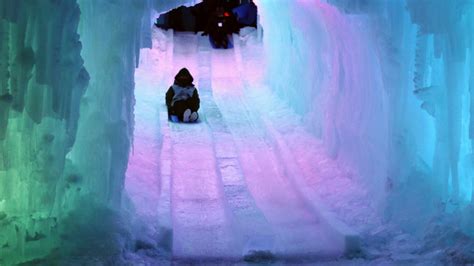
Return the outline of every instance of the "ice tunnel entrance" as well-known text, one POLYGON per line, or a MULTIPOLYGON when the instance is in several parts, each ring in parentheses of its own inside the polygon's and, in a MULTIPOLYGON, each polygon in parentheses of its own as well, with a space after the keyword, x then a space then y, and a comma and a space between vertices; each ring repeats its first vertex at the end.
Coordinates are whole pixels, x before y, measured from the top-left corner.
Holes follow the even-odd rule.
POLYGON ((274 262, 333 260, 346 262, 363 247, 351 263, 396 264, 460 264, 473 263, 473 137, 474 70, 473 50, 474 6, 472 1, 431 1, 303 0, 293 1, 257 0, 266 34, 247 29, 234 36, 236 46, 231 50, 212 50, 207 39, 198 35, 151 29, 150 12, 175 7, 177 3, 196 4, 198 0, 30 1, 2 0, 0 6, 0 264, 114 264, 167 264, 175 262, 274 262), (164 104, 164 93, 181 67, 190 68, 201 96, 201 122, 193 124, 169 123, 164 104), (136 141, 131 155, 132 135, 136 141))
MULTIPOLYGON (((140 65, 135 74, 136 90, 134 151, 130 158, 127 174, 126 189, 138 213, 146 222, 145 230, 158 238, 163 247, 172 250, 173 260, 242 260, 258 260, 264 253, 267 260, 282 259, 291 261, 335 258, 359 248, 357 233, 338 220, 306 186, 306 182, 325 182, 324 174, 314 176, 310 161, 324 161, 325 152, 320 142, 307 131, 300 117, 278 97, 266 83, 266 54, 259 29, 243 28, 240 35, 234 34, 234 49, 212 49, 207 36, 197 34, 152 28, 153 49, 142 49, 140 65), (188 68, 193 76, 201 98, 200 121, 194 124, 178 124, 169 121, 164 100, 165 92, 173 82, 174 76, 183 67, 188 68), (296 161, 304 146, 312 151, 296 161)), ((318 165, 334 182, 343 182, 346 174, 333 162, 318 165)))

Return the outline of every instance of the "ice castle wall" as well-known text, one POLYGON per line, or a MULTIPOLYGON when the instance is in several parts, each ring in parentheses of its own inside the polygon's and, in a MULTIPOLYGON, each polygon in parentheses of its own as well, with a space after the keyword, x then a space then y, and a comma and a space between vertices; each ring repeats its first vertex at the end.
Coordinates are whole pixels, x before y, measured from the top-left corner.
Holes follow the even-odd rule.
POLYGON ((290 2, 260 1, 265 48, 268 54, 268 81, 277 93, 291 105, 301 115, 315 135, 324 140, 330 154, 342 162, 351 164, 361 172, 372 189, 376 202, 381 202, 384 197, 384 183, 388 145, 387 141, 388 123, 385 119, 388 114, 387 94, 384 90, 377 44, 373 40, 371 32, 363 27, 370 23, 369 18, 347 17, 335 7, 323 1, 300 1, 290 2))
POLYGON ((79 252, 106 256, 119 251, 126 243, 126 224, 120 224, 120 210, 123 199, 122 190, 133 128, 134 85, 133 74, 139 58, 140 48, 149 46, 150 17, 151 9, 167 8, 168 2, 143 0, 135 1, 78 1, 74 0, 56 1, 24 1, 6 0, 0 2, 0 253, 0 264, 10 264, 28 261, 48 255, 54 248, 61 247, 53 256, 57 259, 79 252), (109 235, 125 235, 115 239, 109 235), (79 249, 89 246, 89 250, 79 249))
MULTIPOLYGON (((77 125, 80 99, 88 83, 89 76, 83 65, 83 61, 80 55, 81 44, 77 32, 80 11, 75 1, 69 0, 57 2, 47 1, 25 1, 6 0, 0 2, 0 237, 0 264, 7 264, 27 260, 44 255, 57 243, 58 222, 54 210, 57 185, 64 176, 65 156, 75 140, 77 125)), ((74 177, 69 175, 68 180, 74 183, 74 177)))
POLYGON ((83 1, 78 1, 81 11, 79 31, 83 45, 81 54, 84 59, 84 64, 91 77, 89 85, 85 94, 81 101, 81 113, 78 130, 77 139, 68 158, 74 168, 81 169, 85 187, 78 193, 85 194, 90 193, 93 198, 103 203, 113 206, 120 204, 125 168, 127 164, 131 138, 133 130, 134 82, 134 70, 137 65, 141 43, 141 30, 145 12, 148 8, 148 1, 83 1))
MULTIPOLYGON (((397 220, 409 229, 418 228, 427 217, 449 199, 460 205, 470 203, 473 197, 472 180, 473 167, 472 142, 474 123, 471 107, 472 97, 470 92, 474 85, 473 35, 474 11, 473 1, 415 0, 382 1, 372 0, 284 1, 258 0, 269 61, 268 79, 274 88, 307 122, 310 129, 325 142, 329 153, 343 163, 349 164, 360 172, 374 199, 392 220, 397 220)), ((176 6, 168 1, 89 1, 85 0, 43 1, 2 0, 0 4, 0 257, 0 264, 21 262, 44 256, 60 244, 80 241, 62 241, 59 235, 75 227, 75 234, 62 235, 69 239, 101 240, 105 243, 124 244, 118 239, 104 239, 121 205, 123 181, 133 129, 133 74, 141 47, 149 46, 147 27, 151 6, 159 11, 176 6), (97 222, 96 230, 80 231, 91 221, 97 222)), ((465 230, 472 233, 472 226, 467 223, 465 230)))
POLYGON ((355 0, 295 1, 290 4, 266 0, 259 1, 269 62, 268 80, 281 97, 303 116, 310 129, 325 142, 329 153, 340 161, 357 169, 377 204, 387 217, 413 230, 424 223, 435 211, 443 208, 449 200, 457 206, 472 202, 472 127, 470 90, 473 84, 472 63, 473 1, 361 1, 355 0))

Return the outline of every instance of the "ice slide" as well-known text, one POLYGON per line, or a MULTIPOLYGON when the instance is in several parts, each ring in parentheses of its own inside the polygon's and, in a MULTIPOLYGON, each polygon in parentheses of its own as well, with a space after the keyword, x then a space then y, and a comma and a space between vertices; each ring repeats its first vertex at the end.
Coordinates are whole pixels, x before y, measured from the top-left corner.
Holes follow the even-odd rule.
POLYGON ((270 93, 257 86, 251 87, 259 75, 258 70, 247 76, 243 60, 248 63, 253 61, 257 66, 260 59, 257 51, 244 53, 237 42, 234 50, 215 50, 210 47, 206 38, 193 34, 156 30, 154 34, 154 50, 143 50, 142 61, 136 75, 136 141, 126 186, 133 201, 137 202, 138 213, 146 213, 150 218, 150 223, 156 225, 161 244, 171 252, 174 261, 239 261, 243 259, 250 261, 279 259, 288 261, 333 259, 358 249, 358 235, 340 222, 318 202, 302 186, 304 181, 298 168, 291 150, 285 142, 284 135, 277 130, 278 124, 261 112, 277 98, 267 95, 266 104, 249 96, 257 92, 270 93), (168 121, 163 96, 171 83, 176 72, 184 66, 191 70, 200 93, 201 101, 200 122, 195 124, 176 124, 168 121), (153 171, 158 170, 159 174, 144 173, 135 175, 133 169, 143 169, 143 166, 134 166, 134 162, 139 163, 147 162, 153 171), (133 158, 137 156, 148 156, 146 160, 133 158))

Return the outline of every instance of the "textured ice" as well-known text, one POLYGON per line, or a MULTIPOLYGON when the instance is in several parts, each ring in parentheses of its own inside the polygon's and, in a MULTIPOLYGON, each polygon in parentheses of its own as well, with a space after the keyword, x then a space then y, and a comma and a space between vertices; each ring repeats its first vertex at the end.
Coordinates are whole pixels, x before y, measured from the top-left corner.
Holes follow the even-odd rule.
POLYGON ((0 5, 0 211, 0 264, 10 264, 16 262, 26 261, 47 255, 58 242, 58 221, 59 211, 56 207, 63 199, 61 193, 67 189, 74 190, 81 177, 64 172, 66 154, 74 142, 76 135, 80 99, 89 82, 89 76, 83 65, 81 54, 81 45, 77 31, 80 11, 78 5, 73 1, 64 1, 60 3, 44 2, 32 2, 28 4, 17 1, 3 1, 0 5))
POLYGON ((117 251, 113 247, 121 248, 125 243, 109 235, 113 232, 119 232, 120 238, 126 239, 128 227, 126 220, 121 220, 122 192, 133 130, 134 74, 140 48, 147 45, 142 28, 150 31, 152 6, 159 12, 163 3, 145 0, 133 1, 26 1, 4 0, 0 5, 0 264, 14 264, 48 256, 56 259, 76 253, 71 251, 88 246, 91 251, 109 240, 111 253, 104 252, 105 257, 117 251), (84 238, 95 236, 98 241, 79 241, 80 236, 84 238), (62 245, 64 254, 50 252, 62 245), (106 224, 99 226, 102 221, 106 224))
POLYGON ((221 261, 271 261, 278 259, 293 261, 309 259, 324 259, 338 257, 346 251, 340 228, 334 228, 320 212, 318 206, 308 206, 307 200, 292 182, 290 151, 282 158, 274 140, 275 134, 269 130, 264 118, 263 103, 267 103, 266 108, 279 102, 276 97, 250 106, 251 91, 264 93, 268 98, 272 95, 262 83, 264 72, 258 70, 264 62, 261 43, 257 41, 258 35, 255 29, 253 33, 248 33, 254 41, 245 40, 241 43, 255 43, 249 50, 254 54, 241 54, 240 43, 234 48, 226 51, 210 49, 208 38, 186 33, 173 33, 156 30, 154 34, 154 50, 143 52, 141 64, 136 73, 137 89, 137 106, 156 106, 153 113, 136 110, 137 128, 142 123, 152 131, 160 132, 164 139, 147 138, 145 131, 139 141, 136 136, 135 153, 130 161, 127 182, 127 190, 136 204, 138 213, 148 214, 153 212, 153 204, 147 203, 142 198, 152 199, 160 186, 158 225, 154 230, 163 236, 161 244, 167 250, 172 242, 172 260, 183 262, 202 261, 209 263, 221 261), (202 102, 201 123, 190 125, 167 122, 166 107, 162 98, 174 75, 183 66, 188 67, 195 78, 202 102), (142 164, 151 160, 159 163, 161 174, 143 176, 142 164), (156 146, 161 142, 162 153, 150 152, 150 147, 156 146), (138 185, 146 183, 154 186, 147 188, 134 189, 138 185), (155 115, 160 115, 159 122, 149 123, 155 115), (138 160, 144 152, 148 155, 146 161, 138 160), (150 124, 160 128, 153 130, 150 124))
POLYGON ((423 215, 434 211, 433 201, 444 205, 448 200, 455 204, 468 205, 472 199, 471 154, 470 89, 472 85, 472 58, 473 5, 471 1, 450 2, 442 1, 389 1, 356 1, 332 0, 328 4, 323 1, 300 1, 294 4, 269 1, 260 1, 263 24, 276 25, 265 28, 266 48, 268 55, 268 79, 280 96, 298 112, 302 114, 315 135, 320 136, 329 153, 340 161, 357 168, 382 211, 387 206, 394 212, 389 219, 397 219, 398 214, 406 217, 415 213, 404 213, 405 205, 398 201, 404 198, 408 201, 420 202, 423 215), (425 194, 423 198, 416 196, 420 193, 425 194))
POLYGON ((473 162, 472 145, 474 118, 472 114, 474 5, 471 0, 339 0, 257 1, 263 30, 245 29, 233 39, 239 43, 234 51, 209 51, 207 39, 192 35, 176 35, 155 31, 152 39, 152 22, 157 14, 183 4, 192 4, 199 1, 122 0, 108 1, 71 0, 57 1, 29 1, 1 0, 0 5, 0 265, 27 262, 84 264, 162 263, 161 248, 172 250, 182 261, 200 257, 211 261, 222 257, 270 262, 298 252, 317 256, 339 254, 340 242, 320 226, 311 208, 327 206, 328 217, 336 217, 361 233, 363 257, 350 263, 391 263, 473 264, 473 162), (182 65, 190 68, 203 95, 202 123, 193 126, 168 124, 160 95, 172 81, 172 76, 182 65), (307 237, 328 238, 329 249, 307 240, 307 237), (201 164, 180 172, 193 159, 201 164), (215 242, 203 246, 201 239, 215 238, 215 242), (141 63, 135 90, 135 68, 141 63), (189 158, 182 158, 187 151, 193 155, 189 158))

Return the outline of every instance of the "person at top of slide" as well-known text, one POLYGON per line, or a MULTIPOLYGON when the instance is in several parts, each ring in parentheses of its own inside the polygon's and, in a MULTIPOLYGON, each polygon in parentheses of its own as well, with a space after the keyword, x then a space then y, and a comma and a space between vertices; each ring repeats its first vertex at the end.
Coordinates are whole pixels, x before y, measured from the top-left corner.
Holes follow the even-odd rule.
POLYGON ((193 122, 197 121, 199 116, 197 112, 200 106, 200 100, 198 92, 196 88, 193 83, 193 78, 191 74, 188 69, 182 68, 175 77, 174 83, 168 90, 166 94, 166 103, 168 110, 168 115, 170 119, 173 115, 177 117, 179 121, 186 122, 193 122))

